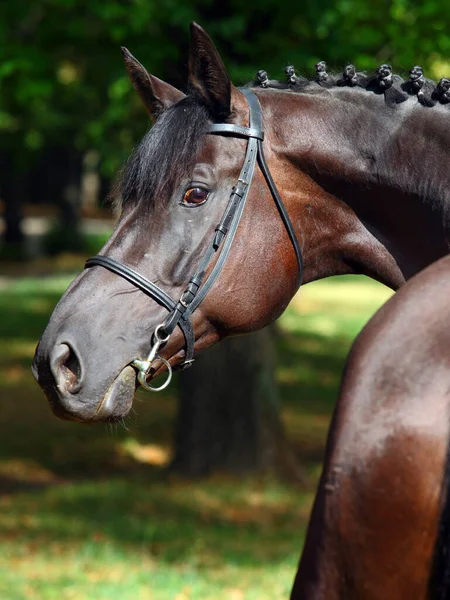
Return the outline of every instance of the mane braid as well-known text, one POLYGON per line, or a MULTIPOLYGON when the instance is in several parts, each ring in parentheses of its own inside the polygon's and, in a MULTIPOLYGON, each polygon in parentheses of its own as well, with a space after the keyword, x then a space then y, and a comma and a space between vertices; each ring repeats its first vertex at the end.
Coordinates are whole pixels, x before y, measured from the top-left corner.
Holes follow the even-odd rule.
POLYGON ((200 148, 202 138, 208 127, 209 119, 207 110, 193 98, 188 96, 162 113, 154 125, 147 133, 128 159, 113 190, 115 208, 120 211, 126 206, 139 204, 145 212, 164 205, 170 198, 176 188, 192 171, 200 148))
MULTIPOLYGON (((316 66, 316 75, 312 80, 296 75, 297 83, 288 83, 281 81, 268 79, 267 72, 263 70, 259 71, 255 81, 248 86, 250 87, 272 89, 288 89, 296 93, 317 93, 322 87, 325 93, 339 87, 359 88, 378 95, 383 95, 385 104, 392 108, 408 100, 414 100, 425 107, 431 108, 435 106, 450 108, 450 79, 444 77, 437 85, 434 81, 424 78, 421 67, 415 66, 410 71, 410 80, 405 82, 400 76, 393 73, 390 65, 384 64, 378 67, 374 73, 369 75, 357 71, 353 64, 347 64, 342 75, 326 73, 326 65, 324 61, 320 61, 316 66), (421 77, 418 83, 413 82, 415 73, 419 68, 421 77)), ((289 67, 294 73, 294 66, 289 67)))

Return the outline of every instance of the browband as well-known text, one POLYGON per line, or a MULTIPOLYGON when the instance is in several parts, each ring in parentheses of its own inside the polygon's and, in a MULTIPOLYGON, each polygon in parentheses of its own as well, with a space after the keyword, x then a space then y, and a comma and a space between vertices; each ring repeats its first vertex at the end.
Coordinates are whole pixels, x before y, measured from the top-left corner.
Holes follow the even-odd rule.
POLYGON ((229 133, 234 135, 232 136, 239 136, 249 138, 256 138, 264 141, 264 133, 259 129, 232 124, 213 124, 208 129, 207 133, 229 133))

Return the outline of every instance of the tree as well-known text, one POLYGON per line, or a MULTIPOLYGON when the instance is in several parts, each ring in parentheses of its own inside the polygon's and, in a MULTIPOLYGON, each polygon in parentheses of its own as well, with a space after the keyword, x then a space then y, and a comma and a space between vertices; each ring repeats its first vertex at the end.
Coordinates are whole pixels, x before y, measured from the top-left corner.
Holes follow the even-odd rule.
POLYGON ((348 60, 362 69, 374 69, 379 62, 392 62, 395 68, 407 69, 419 61, 433 77, 444 76, 449 65, 450 39, 446 34, 450 23, 450 15, 444 0, 417 2, 409 0, 368 3, 362 0, 308 2, 304 3, 250 0, 244 4, 229 0, 217 4, 206 0, 196 0, 187 4, 181 0, 129 0, 75 0, 18 0, 0 4, 0 149, 14 150, 13 161, 20 161, 19 153, 64 145, 75 148, 82 153, 94 148, 100 152, 103 171, 111 175, 116 172, 147 126, 145 115, 123 69, 119 46, 126 45, 156 75, 179 87, 184 87, 187 79, 186 64, 189 21, 195 20, 204 25, 215 41, 236 84, 252 80, 257 69, 265 68, 273 78, 282 77, 282 67, 291 62, 304 74, 311 74, 315 62, 321 58, 340 70, 348 60))
POLYGON ((217 471, 224 471, 236 474, 262 472, 275 470, 298 481, 303 481, 303 473, 285 437, 280 415, 280 400, 275 380, 274 345, 272 328, 267 328, 252 334, 228 339, 197 358, 194 366, 181 374, 179 405, 175 436, 175 454, 171 469, 185 476, 194 477, 209 475, 217 471))
POLYGON ((21 203, 23 191, 14 187, 14 178, 11 176, 13 167, 11 159, 6 152, 0 152, 0 171, 3 175, 0 184, 0 196, 3 200, 5 207, 4 213, 5 221, 5 243, 19 246, 23 240, 23 233, 21 227, 21 222, 22 218, 21 211, 21 203))

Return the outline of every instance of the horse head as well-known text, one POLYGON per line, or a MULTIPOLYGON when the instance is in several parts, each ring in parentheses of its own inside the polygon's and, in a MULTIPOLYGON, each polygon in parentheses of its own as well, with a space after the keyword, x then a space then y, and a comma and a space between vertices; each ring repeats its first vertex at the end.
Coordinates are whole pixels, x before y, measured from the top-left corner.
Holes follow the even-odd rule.
MULTIPOLYGON (((157 373, 191 362, 193 353, 205 349, 226 336, 256 330, 270 323, 281 314, 298 287, 301 256, 294 229, 280 200, 273 183, 262 155, 262 135, 258 99, 234 87, 213 42, 200 26, 192 24, 187 95, 151 75, 127 50, 123 49, 126 67, 134 87, 155 122, 125 165, 117 186, 119 218, 112 234, 99 256, 87 262, 88 267, 74 280, 58 304, 39 343, 32 370, 56 414, 63 418, 81 421, 118 420, 129 412, 138 380, 146 387, 157 373)), ((276 130, 272 130, 264 143, 273 176, 289 201, 289 166, 276 158, 276 130)))

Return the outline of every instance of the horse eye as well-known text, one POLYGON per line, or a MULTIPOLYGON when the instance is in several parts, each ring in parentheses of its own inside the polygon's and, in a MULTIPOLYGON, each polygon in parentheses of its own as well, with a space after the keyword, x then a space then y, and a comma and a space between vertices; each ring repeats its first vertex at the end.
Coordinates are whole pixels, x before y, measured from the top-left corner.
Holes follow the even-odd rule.
POLYGON ((186 192, 183 199, 183 204, 190 206, 194 206, 203 204, 207 199, 209 194, 208 190, 200 187, 196 187, 188 189, 186 192))

